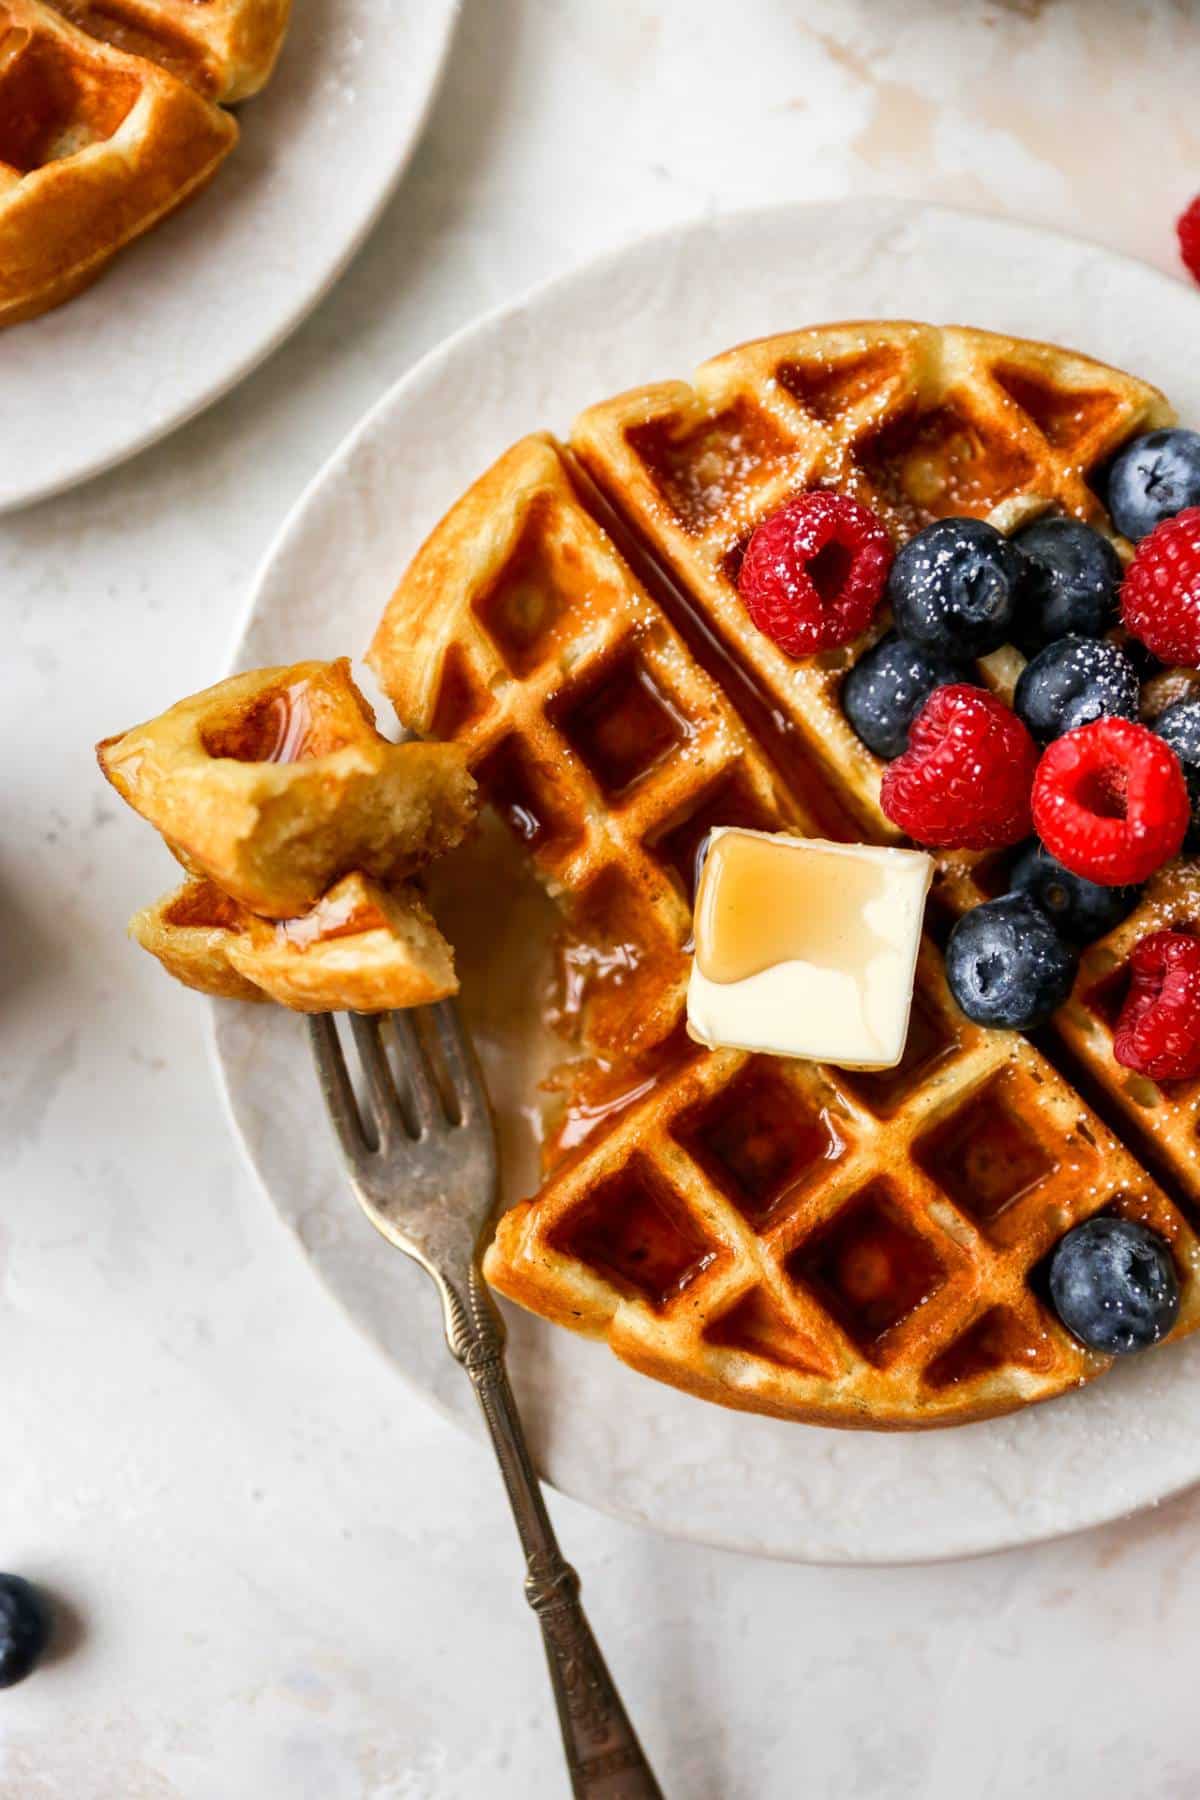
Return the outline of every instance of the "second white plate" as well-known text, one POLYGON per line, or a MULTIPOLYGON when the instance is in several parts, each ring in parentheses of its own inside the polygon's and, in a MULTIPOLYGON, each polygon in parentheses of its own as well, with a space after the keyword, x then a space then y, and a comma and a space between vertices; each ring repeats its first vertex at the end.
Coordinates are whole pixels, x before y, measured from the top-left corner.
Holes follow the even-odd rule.
POLYGON ((275 75, 263 93, 238 109, 243 135, 205 192, 121 254, 93 287, 50 314, 0 333, 0 378, 4 399, 4 430, 0 437, 0 512, 34 501, 102 472, 166 434, 234 386, 297 326, 341 272, 381 211, 416 142, 450 42, 458 0, 298 0, 275 75))
MULTIPOLYGON (((1183 285, 1096 247, 1014 223, 900 203, 863 202, 746 215, 674 230, 582 270, 469 329, 431 355, 384 399, 318 478, 285 525, 258 580, 237 657, 239 667, 363 651, 389 592, 424 534, 473 477, 516 436, 541 426, 564 430, 585 403, 642 382, 686 374, 695 363, 745 338, 836 318, 889 316, 975 324, 1080 347, 1166 387, 1186 419, 1200 422, 1200 367, 1192 353, 1200 304, 1183 285)), ((513 1374, 547 1478, 582 1500, 677 1535, 771 1555, 832 1562, 921 1561, 1020 1544, 1093 1524, 1155 1501, 1200 1478, 1200 1422, 1190 1384, 1200 1375, 1200 1341, 1118 1370, 1090 1390, 1005 1420, 939 1433, 887 1437, 826 1431, 726 1412, 636 1376, 598 1347, 511 1309, 513 1374)), ((374 1236, 349 1197, 318 1103, 302 1023, 277 1011, 225 1005, 217 1011, 216 1049, 234 1118, 264 1187, 332 1293, 408 1379, 471 1431, 477 1429, 472 1393, 442 1347, 436 1302, 427 1280, 374 1236)), ((505 1135, 513 1199, 533 1180, 528 1106, 540 1048, 521 1023, 520 995, 537 979, 541 947, 537 905, 514 875, 502 906, 484 847, 472 865, 489 892, 489 933, 469 929, 470 899, 452 928, 467 934, 463 984, 505 1135)))

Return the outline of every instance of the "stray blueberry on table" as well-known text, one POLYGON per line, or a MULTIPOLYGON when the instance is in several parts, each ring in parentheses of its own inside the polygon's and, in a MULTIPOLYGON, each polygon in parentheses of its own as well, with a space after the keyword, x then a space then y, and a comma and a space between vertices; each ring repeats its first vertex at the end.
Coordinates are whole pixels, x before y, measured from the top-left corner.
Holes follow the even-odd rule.
POLYGON ((1047 645, 1028 663, 1018 679, 1013 700, 1014 709, 1036 739, 1044 743, 1105 716, 1137 720, 1140 686, 1132 662, 1115 643, 1071 634, 1047 645))
POLYGON ((908 749, 909 727, 931 692, 942 685, 970 680, 961 665, 938 653, 890 632, 861 657, 845 678, 842 689, 842 706, 856 734, 876 755, 890 761, 908 749))
POLYGON ((1064 1325, 1087 1347, 1107 1354, 1124 1355, 1147 1349, 1169 1334, 1177 1319, 1180 1305, 1179 1280, 1167 1245, 1159 1236, 1141 1224, 1118 1217, 1098 1216, 1073 1229, 1060 1241, 1051 1260, 1049 1280, 1052 1300, 1064 1325))
POLYGON ((42 1653, 48 1640, 50 1619, 47 1603, 30 1583, 19 1576, 0 1573, 0 1688, 12 1687, 31 1673, 42 1653))
POLYGON ((1114 461, 1108 479, 1108 508, 1118 530, 1136 543, 1164 520, 1186 509, 1200 504, 1200 432, 1182 429, 1161 429, 1135 439, 1114 461))
POLYGON ((1027 572, 1015 632, 1016 641, 1030 653, 1066 634, 1097 638, 1116 622, 1122 567, 1113 545, 1099 533, 1079 520, 1062 517, 1045 517, 1024 528, 1012 540, 1027 562, 1027 572))
POLYGON ((1015 546, 990 524, 974 518, 947 518, 923 528, 900 550, 893 563, 886 590, 900 634, 952 658, 963 660, 985 655, 1010 639, 1027 564, 1015 546))
POLYGON ((1035 840, 1020 853, 1010 875, 1010 890, 1029 895, 1048 916, 1059 933, 1070 942, 1082 946, 1108 934, 1132 911, 1142 891, 1139 885, 1102 886, 1070 871, 1035 840))
POLYGON ((1077 953, 1062 940, 1049 918, 1029 894, 1020 891, 975 907, 958 919, 949 936, 945 954, 946 976, 953 996, 964 1013, 976 1023, 995 1028, 1031 1030, 1046 1020, 1069 995, 1077 966, 1077 953))

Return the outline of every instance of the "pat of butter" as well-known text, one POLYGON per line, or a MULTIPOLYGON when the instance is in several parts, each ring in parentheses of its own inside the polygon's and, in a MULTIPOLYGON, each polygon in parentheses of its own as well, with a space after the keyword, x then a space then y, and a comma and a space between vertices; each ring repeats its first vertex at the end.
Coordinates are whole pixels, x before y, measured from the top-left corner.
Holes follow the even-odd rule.
POLYGON ((837 843, 723 827, 712 832, 695 906, 695 948, 687 1002, 689 1035, 710 1047, 740 1048, 854 1068, 889 1068, 900 1062, 906 1041, 925 899, 933 873, 932 859, 923 852, 837 843))

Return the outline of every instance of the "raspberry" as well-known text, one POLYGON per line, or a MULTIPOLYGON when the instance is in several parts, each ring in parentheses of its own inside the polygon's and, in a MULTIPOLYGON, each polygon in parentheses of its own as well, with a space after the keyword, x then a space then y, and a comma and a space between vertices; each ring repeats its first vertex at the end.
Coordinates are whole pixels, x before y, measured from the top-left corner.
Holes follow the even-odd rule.
POLYGON ((849 497, 818 489, 801 494, 758 526, 746 549, 739 576, 739 591, 754 624, 792 658, 846 644, 867 628, 880 602, 894 553, 886 530, 871 510, 849 497))
POLYGON ((1156 1080, 1192 1078, 1200 1074, 1200 941, 1184 932, 1163 929, 1139 942, 1130 960, 1131 985, 1117 1024, 1113 1053, 1118 1063, 1156 1080))
POLYGON ((1194 666, 1200 661, 1200 507, 1190 507, 1161 522, 1141 540, 1124 579, 1121 595, 1121 619, 1127 630, 1164 663, 1194 666))
POLYGON ((965 684, 952 684, 936 689, 911 725, 908 751, 888 767, 883 778, 881 800, 885 815, 918 842, 928 846, 979 849, 1009 846, 1030 833, 1030 792, 1038 759, 1037 748, 1022 722, 995 697, 965 684))
POLYGON ((1182 259, 1186 267, 1196 280, 1200 282, 1200 196, 1196 196, 1178 220, 1176 227, 1182 259))
POLYGON ((1179 852, 1189 820, 1188 793, 1178 758, 1171 748, 1142 724, 1111 716, 1066 733, 1047 748, 1037 769, 1032 798, 1033 824, 1044 845, 1068 870, 1106 887, 1142 882, 1179 852))

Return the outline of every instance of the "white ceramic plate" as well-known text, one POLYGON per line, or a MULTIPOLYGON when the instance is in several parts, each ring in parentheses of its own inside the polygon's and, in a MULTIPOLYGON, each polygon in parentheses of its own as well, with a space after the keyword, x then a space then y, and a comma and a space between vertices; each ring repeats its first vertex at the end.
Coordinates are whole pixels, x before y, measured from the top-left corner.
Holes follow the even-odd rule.
POLYGON ((242 138, 206 192, 121 254, 93 287, 60 309, 0 334, 0 389, 3 393, 4 430, 0 437, 0 512, 45 497, 109 468, 174 429, 240 381, 298 325, 340 274, 378 216, 417 141, 450 41, 458 0, 298 0, 277 69, 265 92, 238 109, 242 138))
MULTIPOLYGON (((470 328, 429 356, 382 401, 319 477, 287 521, 259 577, 236 658, 241 667, 364 649, 386 597, 423 535, 470 480, 513 439, 532 427, 566 428, 584 403, 650 379, 684 374, 707 355, 752 336, 841 317, 899 316, 974 324, 1074 344, 1167 387, 1184 417, 1200 421, 1200 365, 1192 352, 1200 313, 1195 295, 1166 277, 1096 247, 1012 223, 907 204, 868 202, 748 214, 671 231, 582 270, 470 328)), ((998 1422, 909 1436, 837 1433, 732 1413, 676 1393, 626 1370, 606 1350, 511 1309, 513 1373, 547 1478, 578 1498, 677 1535, 777 1556, 826 1561, 921 1561, 1024 1543, 1099 1522, 1163 1498, 1200 1477, 1200 1341, 1119 1369, 1088 1391, 998 1422)), ((281 1013, 227 1004, 217 1012, 217 1050, 233 1114, 263 1185, 331 1291, 409 1380, 471 1430, 477 1429, 469 1386, 445 1355, 426 1278, 376 1239, 347 1194, 318 1105, 301 1022, 281 1013)), ((541 952, 533 909, 504 907, 489 875, 490 943, 470 935, 464 982, 502 1120, 515 1199, 528 1179, 530 1134, 524 1114, 538 1050, 523 1030, 516 998, 535 982, 541 952)))

